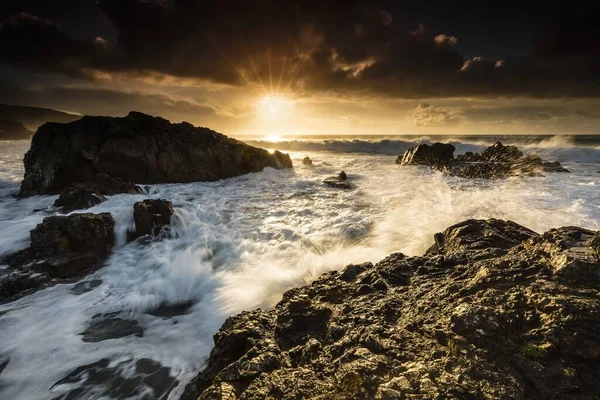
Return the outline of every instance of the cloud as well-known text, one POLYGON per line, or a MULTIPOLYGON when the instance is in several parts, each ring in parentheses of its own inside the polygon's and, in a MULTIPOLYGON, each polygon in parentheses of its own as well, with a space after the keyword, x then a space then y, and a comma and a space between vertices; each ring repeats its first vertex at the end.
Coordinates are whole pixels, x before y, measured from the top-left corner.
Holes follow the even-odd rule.
POLYGON ((159 76, 203 80, 219 84, 241 86, 263 85, 267 90, 291 90, 299 92, 337 92, 420 99, 424 98, 521 96, 536 97, 600 97, 599 42, 596 38, 598 12, 590 12, 581 17, 566 17, 546 29, 528 56, 498 59, 464 56, 458 50, 459 37, 423 24, 407 23, 401 7, 390 2, 385 6, 375 6, 372 2, 360 1, 341 7, 339 2, 310 0, 269 1, 217 2, 186 0, 98 0, 98 6, 118 31, 118 43, 111 43, 96 34, 91 41, 76 40, 53 22, 25 14, 10 17, 0 24, 0 61, 8 64, 61 72, 88 79, 96 79, 121 74, 159 76))
POLYGON ((464 119, 460 112, 450 109, 451 108, 435 107, 428 103, 420 103, 415 109, 411 117, 413 125, 419 127, 439 127, 459 124, 464 119))

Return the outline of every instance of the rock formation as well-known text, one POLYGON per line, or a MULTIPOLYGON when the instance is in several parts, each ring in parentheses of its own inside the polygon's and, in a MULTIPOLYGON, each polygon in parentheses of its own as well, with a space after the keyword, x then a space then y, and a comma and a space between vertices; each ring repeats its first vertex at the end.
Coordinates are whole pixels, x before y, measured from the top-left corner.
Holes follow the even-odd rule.
POLYGON ((60 193, 59 198, 55 201, 54 206, 60 208, 64 212, 70 212, 74 210, 89 208, 106 200, 106 196, 114 195, 123 193, 130 194, 137 194, 141 193, 141 189, 135 184, 128 182, 124 182, 118 178, 113 178, 105 174, 101 173, 97 175, 95 180, 81 183, 77 182, 72 184, 60 193))
POLYGON ((343 171, 336 176, 332 176, 327 178, 323 180, 323 183, 331 187, 340 189, 344 189, 348 190, 353 188, 353 185, 349 182, 347 180, 347 174, 343 171))
POLYGON ((311 159, 308 156, 303 158, 302 163, 304 165, 311 165, 313 164, 311 159))
POLYGON ((31 243, 29 247, 6 257, 1 263, 10 266, 8 273, 0 278, 0 297, 10 298, 26 291, 36 289, 50 282, 74 278, 84 275, 100 265, 109 254, 114 242, 114 228, 115 222, 111 215, 107 213, 101 214, 74 214, 67 216, 54 216, 45 218, 42 223, 30 232, 31 243))
POLYGON ((247 145, 206 128, 197 128, 188 123, 172 124, 167 120, 135 112, 123 118, 101 117, 84 117, 77 121, 66 124, 48 123, 39 128, 33 138, 31 148, 24 157, 25 173, 19 196, 26 196, 59 193, 74 183, 96 181, 99 173, 128 182, 152 184, 218 180, 248 173, 262 171, 265 167, 282 168, 292 168, 290 156, 277 151, 273 153, 247 145))
POLYGON ((145 235, 156 236, 167 226, 170 224, 170 219, 174 212, 171 202, 163 199, 154 199, 150 200, 145 200, 134 204, 134 215, 135 231, 129 235, 129 240, 134 240, 145 235))
POLYGON ((557 162, 543 162, 541 158, 534 154, 524 155, 516 146, 506 146, 499 142, 497 142, 480 153, 467 152, 463 155, 453 156, 455 148, 450 144, 435 143, 431 145, 424 144, 413 147, 406 151, 403 156, 397 158, 396 163, 403 165, 426 165, 453 176, 468 178, 503 179, 512 176, 540 175, 544 172, 570 172, 557 162))
POLYGON ((275 309, 248 311, 229 318, 214 337, 215 344, 205 368, 187 388, 184 399, 417 399, 597 399, 600 392, 600 265, 598 257, 598 235, 591 231, 574 227, 554 229, 540 235, 515 223, 492 219, 467 221, 453 226, 435 236, 435 243, 423 257, 408 257, 398 252, 376 264, 349 265, 343 271, 326 273, 310 285, 287 291, 275 309))

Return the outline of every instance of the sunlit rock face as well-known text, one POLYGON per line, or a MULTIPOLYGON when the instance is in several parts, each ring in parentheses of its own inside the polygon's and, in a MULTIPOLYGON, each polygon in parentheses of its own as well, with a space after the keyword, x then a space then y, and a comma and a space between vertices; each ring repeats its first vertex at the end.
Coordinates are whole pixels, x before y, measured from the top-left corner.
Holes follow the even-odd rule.
POLYGON ((215 346, 205 368, 188 388, 184 399, 243 399, 266 398, 399 399, 414 398, 499 399, 562 398, 593 399, 600 391, 600 265, 594 232, 574 227, 554 229, 541 235, 511 221, 491 220, 469 220, 451 227, 435 236, 435 244, 421 257, 410 257, 396 253, 376 264, 349 265, 344 271, 327 273, 310 285, 290 290, 273 310, 244 312, 227 320, 215 337, 215 346))
POLYGON ((98 182, 98 178, 107 176, 129 182, 152 184, 203 181, 212 181, 260 171, 267 167, 290 168, 292 163, 288 155, 277 151, 273 153, 247 145, 206 128, 197 128, 188 123, 172 124, 164 119, 134 112, 123 118, 99 117, 86 117, 68 124, 49 123, 41 127, 34 136, 31 147, 25 157, 25 175, 20 192, 21 196, 58 193, 74 182, 98 182))

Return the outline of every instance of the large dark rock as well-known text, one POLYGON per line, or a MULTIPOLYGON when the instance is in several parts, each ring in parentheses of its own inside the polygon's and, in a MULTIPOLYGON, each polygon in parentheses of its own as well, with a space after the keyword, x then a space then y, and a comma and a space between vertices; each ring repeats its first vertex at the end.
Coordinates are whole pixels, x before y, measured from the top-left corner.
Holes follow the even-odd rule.
POLYGON ((516 146, 506 146, 499 142, 497 142, 480 153, 469 152, 453 157, 449 147, 442 146, 454 146, 437 143, 431 146, 425 145, 416 146, 408 150, 396 160, 396 164, 409 165, 426 165, 452 176, 473 179, 503 179, 513 176, 540 176, 544 172, 569 172, 558 163, 544 163, 538 155, 532 154, 524 155, 516 146))
POLYGON ((17 140, 30 139, 33 133, 27 129, 22 123, 12 120, 0 119, 0 140, 17 140))
POLYGON ((308 398, 333 399, 596 399, 600 392, 600 264, 593 246, 598 244, 593 232, 573 227, 555 229, 541 235, 512 222, 497 220, 469 220, 451 227, 436 236, 436 243, 423 257, 409 257, 397 253, 376 264, 349 265, 345 271, 326 273, 311 285, 287 291, 275 309, 244 312, 227 320, 215 337, 215 346, 204 369, 187 389, 184 399, 246 399, 263 398, 296 399, 308 398))
POLYGON ((155 236, 159 234, 164 227, 170 225, 171 216, 172 216, 174 212, 172 204, 170 201, 162 199, 152 199, 134 203, 134 215, 135 231, 130 233, 129 238, 130 240, 134 240, 140 237, 147 235, 155 236))
POLYGON ((95 180, 81 183, 79 182, 74 183, 61 192, 59 198, 55 201, 54 206, 60 208, 64 212, 69 212, 75 210, 88 208, 106 201, 106 196, 114 195, 123 193, 130 194, 137 194, 141 193, 141 189, 135 184, 128 182, 124 182, 119 178, 113 178, 105 174, 98 174, 95 180))
POLYGON ((282 168, 292 168, 290 156, 277 151, 273 153, 247 145, 206 128, 197 128, 188 123, 172 124, 164 119, 133 112, 123 118, 101 117, 84 117, 77 121, 66 124, 48 123, 39 128, 33 138, 31 148, 25 156, 25 175, 21 187, 20 196, 59 193, 73 183, 95 181, 99 173, 128 182, 152 184, 218 180, 248 173, 262 171, 265 167, 282 168))
POLYGON ((437 142, 431 145, 423 144, 415 146, 406 151, 403 156, 399 157, 396 161, 396 164, 407 165, 424 165, 431 166, 448 163, 452 159, 455 149, 454 145, 437 142))
POLYGON ((108 212, 101 214, 74 214, 67 216, 54 216, 45 218, 30 234, 31 242, 30 246, 26 249, 10 255, 1 262, 10 266, 8 273, 0 278, 0 297, 10 298, 28 290, 34 289, 51 282, 79 277, 89 272, 102 264, 109 254, 114 242, 114 220, 108 212))

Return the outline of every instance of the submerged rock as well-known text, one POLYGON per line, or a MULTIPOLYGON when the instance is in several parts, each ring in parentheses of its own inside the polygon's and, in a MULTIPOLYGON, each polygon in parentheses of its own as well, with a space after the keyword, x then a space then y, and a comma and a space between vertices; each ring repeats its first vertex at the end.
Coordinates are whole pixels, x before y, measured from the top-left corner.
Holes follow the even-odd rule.
POLYGON ((156 236, 160 233, 162 229, 170 224, 170 219, 174 212, 172 204, 170 201, 162 199, 151 199, 135 203, 134 206, 134 215, 135 231, 131 233, 129 239, 134 240, 144 235, 156 236))
POLYGON ((499 220, 469 220, 451 227, 435 236, 435 244, 423 257, 410 257, 396 253, 376 264, 349 265, 344 271, 326 273, 310 285, 288 291, 274 309, 249 311, 229 318, 214 337, 215 345, 204 369, 187 389, 184 399, 322 398, 327 399, 523 399, 595 399, 600 391, 600 275, 600 264, 597 253, 598 234, 581 228, 570 227, 555 229, 541 235, 512 222, 499 220))
POLYGON ((302 163, 304 165, 311 165, 313 164, 311 159, 308 156, 303 158, 302 163))
POLYGON ((545 172, 551 172, 566 173, 570 173, 570 171, 562 166, 559 161, 555 161, 553 162, 545 162, 543 163, 543 167, 545 172))
POLYGON ((93 342, 91 343, 135 335, 142 338, 144 330, 138 324, 137 320, 127 320, 116 316, 117 312, 112 314, 104 315, 95 315, 90 326, 80 333, 83 342, 93 342))
POLYGON ((330 187, 349 190, 348 189, 353 189, 353 185, 349 182, 347 181, 347 177, 346 173, 343 171, 336 176, 329 177, 323 180, 323 183, 330 187))
POLYGON ((454 145, 437 143, 433 145, 418 145, 408 150, 396 160, 396 164, 407 165, 425 165, 441 171, 449 175, 472 179, 502 179, 512 176, 538 176, 545 172, 569 172, 557 162, 551 163, 544 163, 540 157, 534 154, 525 155, 516 146, 505 146, 501 142, 497 142, 480 153, 469 152, 453 157, 454 145))
POLYGON ((77 121, 66 124, 48 123, 39 128, 33 138, 31 148, 24 157, 25 173, 20 192, 21 197, 34 195, 59 193, 74 183, 95 181, 99 173, 125 181, 146 184, 212 181, 260 171, 267 167, 280 168, 292 168, 292 162, 289 156, 278 151, 271 153, 263 149, 256 148, 208 129, 195 127, 188 123, 172 124, 167 120, 132 111, 127 117, 121 118, 87 116, 77 121))
POLYGON ((105 260, 114 244, 114 231, 115 221, 109 213, 101 214, 72 214, 68 216, 54 216, 45 218, 42 223, 30 232, 31 243, 28 248, 5 257, 2 263, 10 266, 9 273, 0 279, 0 296, 9 298, 31 289, 35 289, 47 283, 57 280, 71 279, 84 275, 100 265, 105 260))

